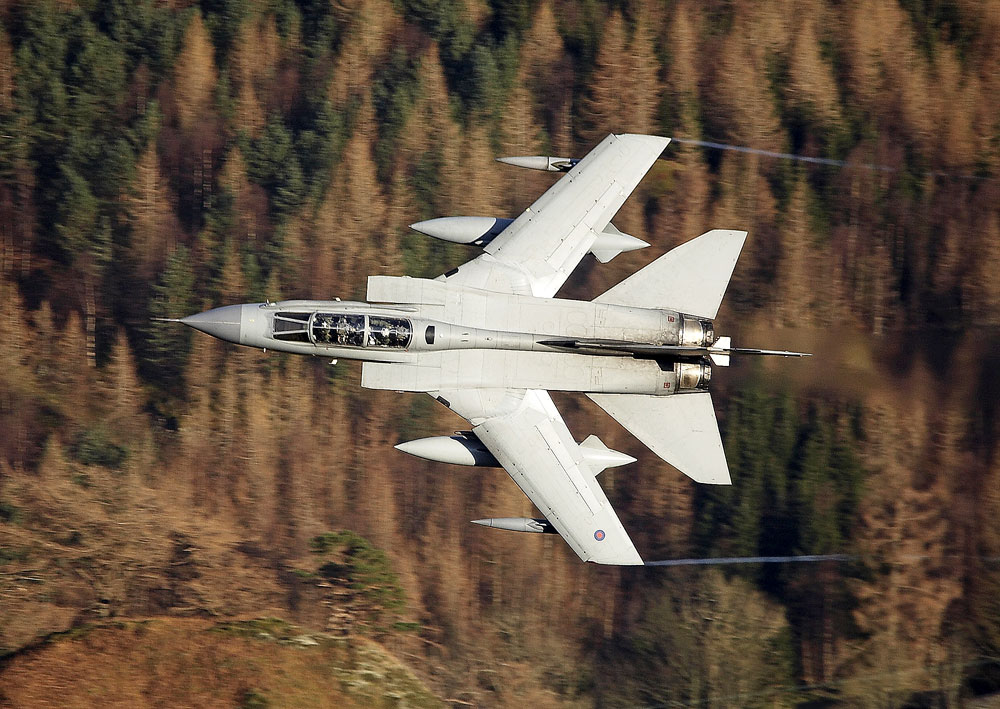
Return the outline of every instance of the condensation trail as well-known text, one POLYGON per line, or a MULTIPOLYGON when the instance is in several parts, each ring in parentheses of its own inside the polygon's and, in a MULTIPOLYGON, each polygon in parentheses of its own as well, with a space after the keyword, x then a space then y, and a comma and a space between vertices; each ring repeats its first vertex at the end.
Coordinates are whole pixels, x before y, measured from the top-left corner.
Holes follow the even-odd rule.
POLYGON ((644 566, 672 567, 683 566, 704 566, 771 563, 789 563, 835 561, 842 562, 864 560, 891 564, 912 563, 928 560, 963 559, 975 559, 988 563, 1000 563, 1000 557, 973 556, 969 557, 953 554, 937 556, 909 554, 887 559, 850 554, 821 554, 814 555, 739 557, 695 558, 661 560, 644 562, 644 566))
POLYGON ((821 555, 772 556, 752 557, 730 557, 675 559, 644 562, 644 566, 698 566, 765 563, 786 563, 836 561, 851 561, 859 558, 853 555, 841 554, 826 554, 821 555))
MULTIPOLYGON (((815 164, 839 167, 854 167, 878 172, 893 173, 899 172, 898 169, 882 165, 850 162, 832 159, 806 156, 788 153, 783 153, 710 141, 706 141, 684 138, 672 137, 671 141, 677 143, 722 150, 753 154, 780 159, 784 159, 815 164)), ((993 178, 986 176, 981 176, 966 174, 954 174, 937 171, 928 171, 921 174, 937 177, 977 180, 988 180, 993 178)))

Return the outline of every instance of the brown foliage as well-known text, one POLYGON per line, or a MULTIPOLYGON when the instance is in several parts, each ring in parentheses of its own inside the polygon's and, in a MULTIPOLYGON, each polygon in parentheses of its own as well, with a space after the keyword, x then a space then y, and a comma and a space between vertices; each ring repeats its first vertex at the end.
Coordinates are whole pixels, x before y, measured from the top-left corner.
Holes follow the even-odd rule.
POLYGON ((176 63, 174 74, 174 88, 178 123, 182 129, 191 128, 210 107, 217 79, 217 74, 214 62, 214 50, 199 12, 193 12, 191 20, 185 32, 181 51, 176 63))

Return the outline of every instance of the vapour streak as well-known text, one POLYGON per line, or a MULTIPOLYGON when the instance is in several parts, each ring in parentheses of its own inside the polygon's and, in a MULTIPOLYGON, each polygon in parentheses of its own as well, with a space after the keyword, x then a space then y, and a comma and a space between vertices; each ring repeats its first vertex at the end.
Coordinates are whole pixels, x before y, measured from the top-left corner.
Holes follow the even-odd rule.
POLYGON ((732 557, 673 559, 644 562, 644 566, 696 566, 742 564, 767 563, 787 563, 833 561, 849 561, 856 560, 856 556, 844 554, 826 554, 822 555, 770 556, 754 557, 732 557))
POLYGON ((988 563, 1000 563, 1000 557, 988 557, 982 556, 965 557, 961 555, 951 554, 941 556, 909 554, 900 556, 893 559, 882 559, 852 554, 821 554, 815 555, 740 557, 697 558, 660 560, 644 562, 644 566, 659 566, 663 567, 728 565, 739 564, 816 562, 829 561, 839 561, 844 562, 864 559, 868 561, 892 564, 911 563, 934 559, 942 560, 947 559, 961 559, 965 558, 976 559, 988 563))
MULTIPOLYGON (((776 158, 837 167, 854 167, 879 172, 894 173, 900 170, 887 166, 874 164, 856 163, 832 159, 777 152, 716 142, 674 137, 671 137, 672 142, 722 150, 727 150, 776 158)), ((932 176, 974 180, 979 179, 991 179, 987 176, 981 176, 965 174, 953 174, 937 171, 929 171, 921 174, 932 176)))

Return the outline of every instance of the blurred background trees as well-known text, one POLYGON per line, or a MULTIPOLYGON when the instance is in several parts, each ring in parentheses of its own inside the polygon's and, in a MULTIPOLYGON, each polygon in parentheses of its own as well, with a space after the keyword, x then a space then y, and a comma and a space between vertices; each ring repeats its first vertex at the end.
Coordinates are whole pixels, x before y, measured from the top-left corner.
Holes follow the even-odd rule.
MULTIPOLYGON (((0 5, 0 490, 0 652, 109 608, 116 614, 251 613, 269 607, 306 622, 322 622, 292 571, 310 556, 308 541, 331 529, 353 529, 385 550, 419 631, 396 638, 441 693, 474 703, 787 705, 808 699, 859 705, 954 704, 962 694, 1000 689, 996 512, 1000 319, 1000 118, 1000 10, 995 2, 810 2, 796 7, 742 2, 605 3, 592 0, 357 0, 8 2, 0 5), (516 215, 552 182, 549 176, 499 167, 490 158, 502 154, 582 155, 609 131, 649 132, 847 161, 850 167, 808 165, 674 144, 615 220, 661 252, 714 226, 751 232, 717 329, 751 345, 769 343, 818 352, 811 362, 737 366, 716 380, 716 398, 735 485, 724 489, 693 486, 589 406, 560 401, 579 439, 592 431, 640 462, 601 479, 645 556, 853 553, 857 563, 680 572, 584 568, 560 541, 485 534, 465 523, 469 516, 531 514, 530 506, 501 471, 456 471, 395 455, 392 443, 461 423, 425 400, 359 390, 357 368, 240 350, 149 320, 250 299, 362 297, 368 273, 437 276, 473 254, 408 232, 412 221, 447 214, 516 215), (15 582, 26 568, 39 585, 15 582)), ((650 260, 640 251, 603 266, 586 263, 562 294, 589 299, 650 260)))

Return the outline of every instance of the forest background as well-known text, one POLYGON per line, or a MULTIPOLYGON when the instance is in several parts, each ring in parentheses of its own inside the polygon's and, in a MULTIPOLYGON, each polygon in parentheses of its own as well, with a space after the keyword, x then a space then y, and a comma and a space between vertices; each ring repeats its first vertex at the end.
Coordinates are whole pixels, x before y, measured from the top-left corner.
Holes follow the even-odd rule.
MULTIPOLYGON (((115 620, 276 617, 310 630, 364 637, 403 661, 440 699, 477 705, 942 706, 1000 689, 1000 277, 1000 2, 989 0, 830 1, 476 0, 0 1, 0 654, 0 702, 31 704, 57 676, 65 699, 108 676, 105 693, 131 687, 148 701, 193 700, 202 666, 161 664, 178 647, 167 624, 144 666, 132 655, 110 680, 108 658, 132 626, 65 664, 46 660, 40 637, 115 620), (515 216, 552 183, 550 176, 498 165, 495 155, 582 155, 612 130, 711 140, 850 162, 852 166, 812 165, 674 144, 654 167, 613 223, 654 245, 604 265, 587 260, 560 295, 589 299, 668 249, 711 228, 747 229, 750 235, 716 328, 741 344, 815 351, 812 360, 740 364, 712 383, 735 485, 699 488, 651 454, 594 407, 566 395, 557 400, 578 439, 593 432, 640 462, 602 474, 602 483, 644 557, 853 553, 855 563, 727 569, 612 569, 582 565, 561 540, 482 530, 469 518, 532 514, 530 504, 502 471, 452 468, 396 454, 395 442, 461 428, 464 423, 426 397, 360 390, 358 366, 236 348, 149 318, 182 316, 222 304, 282 298, 362 298, 369 273, 434 277, 475 254, 410 232, 407 223, 442 215, 515 216)), ((252 706, 288 704, 275 687, 216 675, 204 691, 252 706)))

